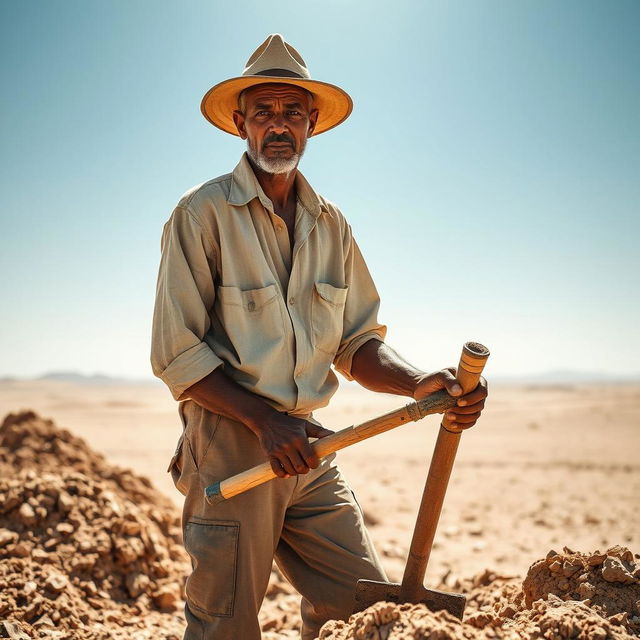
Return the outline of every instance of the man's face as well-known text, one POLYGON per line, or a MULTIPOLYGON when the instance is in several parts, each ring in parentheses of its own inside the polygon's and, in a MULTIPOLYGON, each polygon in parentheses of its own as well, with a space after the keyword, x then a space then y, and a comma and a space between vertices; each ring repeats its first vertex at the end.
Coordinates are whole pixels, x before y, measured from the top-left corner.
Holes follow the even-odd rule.
POLYGON ((299 87, 285 84, 265 84, 249 88, 243 94, 242 104, 244 111, 234 111, 233 118, 241 138, 247 140, 247 151, 252 161, 265 172, 275 174, 288 173, 294 170, 303 154, 308 136, 312 134, 317 120, 318 110, 313 108, 310 94, 299 87))

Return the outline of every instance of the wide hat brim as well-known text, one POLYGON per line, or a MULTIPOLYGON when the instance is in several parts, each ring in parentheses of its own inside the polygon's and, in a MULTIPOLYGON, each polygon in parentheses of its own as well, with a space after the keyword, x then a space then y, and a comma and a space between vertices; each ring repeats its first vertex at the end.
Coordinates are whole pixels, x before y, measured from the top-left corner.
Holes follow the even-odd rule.
POLYGON ((203 115, 210 123, 224 131, 233 135, 239 135, 233 120, 232 113, 238 109, 238 97, 241 91, 252 86, 270 83, 281 83, 295 85, 303 88, 314 94, 314 102, 313 107, 319 109, 318 118, 313 135, 317 135, 329 130, 343 122, 351 113, 353 106, 351 98, 345 91, 334 85, 316 80, 302 78, 256 75, 248 75, 229 79, 214 86, 204 96, 201 103, 201 111, 203 115))

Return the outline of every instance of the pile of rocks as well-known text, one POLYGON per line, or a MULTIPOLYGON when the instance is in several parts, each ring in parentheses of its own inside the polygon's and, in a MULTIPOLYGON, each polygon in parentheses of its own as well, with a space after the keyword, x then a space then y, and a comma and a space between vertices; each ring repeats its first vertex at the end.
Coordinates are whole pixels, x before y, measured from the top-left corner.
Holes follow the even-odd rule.
POLYGON ((581 554, 565 548, 562 554, 550 550, 546 558, 532 564, 524 581, 486 571, 471 579, 451 585, 450 590, 467 594, 467 606, 463 623, 444 611, 432 612, 421 605, 378 603, 363 612, 353 615, 348 622, 331 621, 322 628, 319 640, 427 640, 482 640, 487 639, 516 640, 537 638, 591 640, 629 640, 640 636, 640 563, 629 549, 615 545, 604 553, 581 554))
MULTIPOLYGON (((189 563, 182 544, 179 514, 169 499, 157 492, 147 479, 111 465, 81 439, 28 411, 5 418, 0 428, 0 638, 31 639, 40 638, 86 640, 179 640, 184 633, 183 598, 189 563)), ((446 575, 440 589, 467 594, 467 606, 463 622, 442 611, 433 613, 421 605, 378 603, 345 621, 329 621, 320 632, 319 640, 416 640, 531 639, 626 640, 640 637, 640 561, 630 550, 616 545, 603 553, 580 554, 566 548, 560 554, 553 551, 531 566, 524 581, 487 570, 471 579, 449 583, 446 575)), ((299 638, 299 596, 274 567, 260 618, 264 640, 299 638)))
POLYGON ((15 622, 30 637, 116 638, 151 637, 161 628, 166 637, 181 637, 182 622, 179 615, 166 615, 181 607, 188 560, 181 544, 181 532, 178 514, 167 498, 156 493, 147 480, 132 473, 109 465, 82 440, 29 412, 8 416, 0 427, 0 620, 15 622))

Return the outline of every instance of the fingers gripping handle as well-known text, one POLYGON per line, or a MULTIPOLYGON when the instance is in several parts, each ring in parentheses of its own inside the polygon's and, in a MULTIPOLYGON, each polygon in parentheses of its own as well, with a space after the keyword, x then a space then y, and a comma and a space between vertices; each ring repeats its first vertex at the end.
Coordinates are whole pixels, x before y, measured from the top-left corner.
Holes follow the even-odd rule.
MULTIPOLYGON (((320 459, 336 451, 409 422, 419 420, 428 415, 442 413, 456 404, 456 398, 452 397, 445 391, 439 391, 424 399, 365 422, 342 430, 332 435, 317 440, 311 445, 320 459)), ((227 479, 213 483, 205 488, 205 499, 210 504, 216 504, 273 479, 277 477, 268 461, 227 479)), ((485 352, 484 361, 488 355, 488 350, 481 345, 469 342, 464 346, 457 377, 466 394, 468 385, 471 391, 476 386, 481 368, 479 361, 485 352)))
MULTIPOLYGON (((476 342, 467 342, 463 347, 456 374, 456 378, 460 384, 463 390, 463 394, 469 393, 475 389, 478 384, 482 372, 490 353, 486 346, 476 342)), ((441 427, 452 433, 459 433, 463 430, 458 427, 441 427)))

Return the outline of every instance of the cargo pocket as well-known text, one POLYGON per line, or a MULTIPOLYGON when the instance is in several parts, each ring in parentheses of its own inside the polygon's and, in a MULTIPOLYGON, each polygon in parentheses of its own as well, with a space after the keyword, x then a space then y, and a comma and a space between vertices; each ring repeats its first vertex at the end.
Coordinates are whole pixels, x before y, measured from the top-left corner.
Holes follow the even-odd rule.
POLYGON ((348 288, 339 288, 329 284, 316 282, 312 303, 312 327, 313 343, 315 348, 332 356, 337 352, 342 337, 343 327, 343 317, 348 288))
POLYGON ((207 615, 221 617, 231 617, 233 613, 236 579, 237 556, 240 522, 226 521, 210 521, 192 518, 186 525, 184 531, 184 546, 190 557, 193 570, 186 583, 186 596, 189 607, 207 615))

